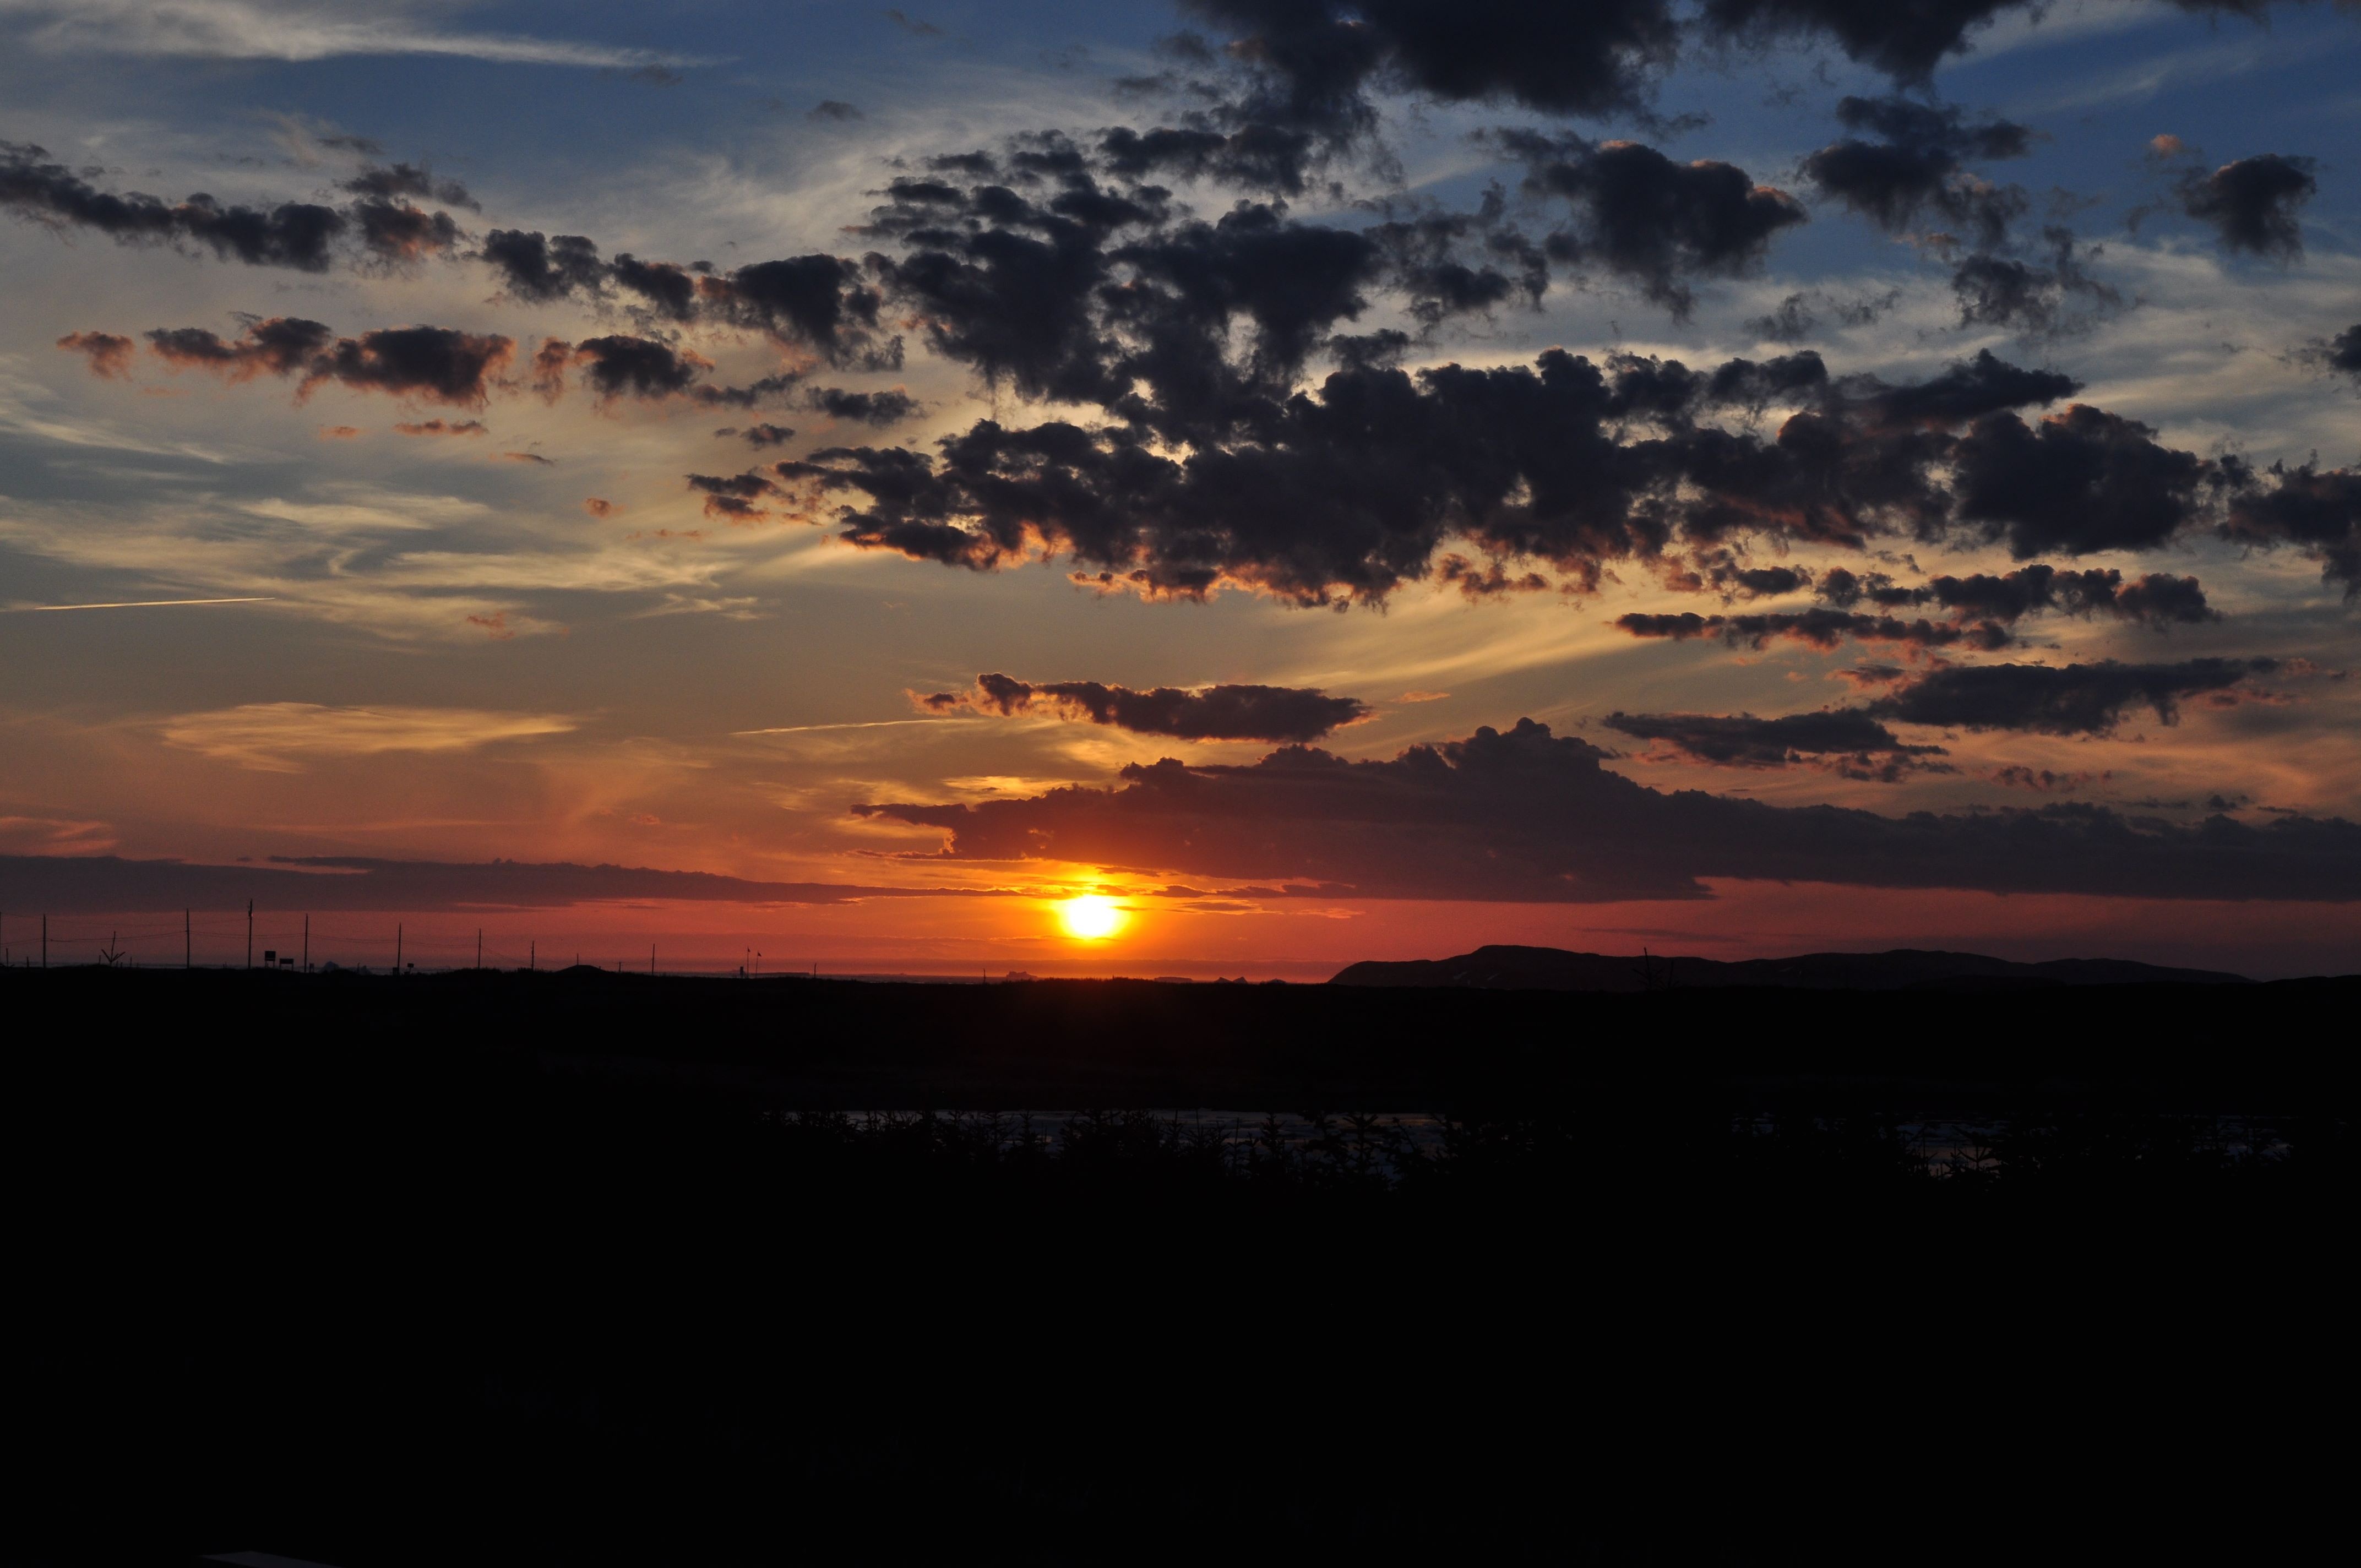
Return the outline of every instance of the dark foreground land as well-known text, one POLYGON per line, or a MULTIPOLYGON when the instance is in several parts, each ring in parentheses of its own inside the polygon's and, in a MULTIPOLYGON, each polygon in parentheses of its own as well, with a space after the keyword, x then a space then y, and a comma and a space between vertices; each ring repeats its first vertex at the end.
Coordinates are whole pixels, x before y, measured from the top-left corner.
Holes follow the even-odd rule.
POLYGON ((1323 1556, 1752 1562, 1808 1555, 1959 1559, 2149 1544, 2283 1551, 2345 1483, 2356 982, 1880 992, 1735 988, 1601 996, 1501 991, 1058 982, 979 987, 476 973, 415 978, 79 970, 0 972, 8 1052, 16 1513, 10 1556, 46 1563, 170 1563, 244 1548, 338 1564, 1323 1556), (1255 1135, 1259 1113, 1290 1113, 1296 1133, 1255 1135))

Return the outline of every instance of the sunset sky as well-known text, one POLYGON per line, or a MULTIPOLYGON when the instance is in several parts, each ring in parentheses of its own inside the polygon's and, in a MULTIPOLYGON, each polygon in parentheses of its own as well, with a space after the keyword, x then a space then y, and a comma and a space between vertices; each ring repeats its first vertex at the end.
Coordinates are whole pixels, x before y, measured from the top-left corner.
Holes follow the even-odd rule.
POLYGON ((1323 976, 1354 959, 1446 956, 1490 941, 1727 957, 1905 946, 2195 963, 2262 976, 2361 968, 2361 8, 2252 0, 1700 0, 838 4, 0 0, 0 944, 20 963, 46 911, 60 958, 168 961, 242 959, 247 900, 274 948, 313 920, 314 961, 441 963, 573 960, 851 970, 1323 976))

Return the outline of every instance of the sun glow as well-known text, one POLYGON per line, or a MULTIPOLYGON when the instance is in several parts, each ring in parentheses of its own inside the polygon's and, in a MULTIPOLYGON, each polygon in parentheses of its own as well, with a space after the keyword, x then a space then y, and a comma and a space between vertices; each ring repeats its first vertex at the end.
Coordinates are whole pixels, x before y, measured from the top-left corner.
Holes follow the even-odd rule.
POLYGON ((1126 924, 1127 916, 1111 898, 1094 894, 1081 894, 1064 900, 1058 907, 1059 919, 1067 935, 1078 940, 1099 940, 1114 936, 1126 924))

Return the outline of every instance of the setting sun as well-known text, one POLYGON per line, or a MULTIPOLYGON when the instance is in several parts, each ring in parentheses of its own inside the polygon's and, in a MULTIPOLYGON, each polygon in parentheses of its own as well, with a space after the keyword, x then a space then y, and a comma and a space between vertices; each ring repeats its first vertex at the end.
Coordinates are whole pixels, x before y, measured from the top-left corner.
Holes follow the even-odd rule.
POLYGON ((1063 901, 1059 907, 1059 919, 1068 936, 1082 940, 1098 940, 1113 936, 1126 924, 1126 916, 1115 903, 1107 897, 1093 894, 1081 894, 1063 901))

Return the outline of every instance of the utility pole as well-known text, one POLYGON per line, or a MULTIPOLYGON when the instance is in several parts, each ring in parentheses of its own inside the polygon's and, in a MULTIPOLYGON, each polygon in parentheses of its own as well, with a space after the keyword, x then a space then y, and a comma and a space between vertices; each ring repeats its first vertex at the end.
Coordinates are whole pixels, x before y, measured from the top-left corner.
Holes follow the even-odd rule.
POLYGON ((184 970, 192 969, 192 911, 184 908, 184 970))
POLYGON ((656 972, 656 945, 651 944, 650 973, 653 977, 656 972))
POLYGON ((529 972, 537 972, 537 940, 529 940, 529 972))
POLYGON ((478 927, 477 945, 476 967, 479 971, 482 968, 482 930, 478 927))
POLYGON ((306 913, 304 919, 302 944, 302 971, 308 975, 311 971, 308 955, 309 917, 306 913))
POLYGON ((402 972, 402 926, 398 922, 397 928, 397 953, 394 970, 395 976, 399 978, 402 972))
POLYGON ((45 913, 41 917, 41 968, 45 970, 47 967, 48 928, 47 916, 45 913))
POLYGON ((249 898, 247 910, 247 937, 246 967, 249 971, 253 966, 253 900, 249 898))

